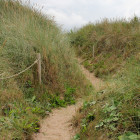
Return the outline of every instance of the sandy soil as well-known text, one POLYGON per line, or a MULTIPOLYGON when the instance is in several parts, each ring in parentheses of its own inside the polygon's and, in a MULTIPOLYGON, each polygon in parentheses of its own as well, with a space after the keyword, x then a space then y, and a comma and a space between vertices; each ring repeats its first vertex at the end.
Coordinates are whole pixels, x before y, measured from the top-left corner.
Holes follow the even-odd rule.
POLYGON ((75 131, 73 129, 71 121, 73 117, 74 115, 75 117, 76 112, 79 108, 81 106, 81 102, 80 102, 75 105, 72 105, 65 108, 55 109, 50 115, 50 116, 43 120, 42 119, 41 125, 40 132, 36 134, 34 134, 33 139, 34 140, 71 140, 71 138, 75 135, 75 131))
MULTIPOLYGON (((72 125, 71 121, 76 114, 77 110, 79 109, 82 104, 82 102, 79 102, 75 105, 68 106, 65 108, 61 108, 53 110, 53 112, 49 115, 50 116, 41 121, 41 127, 39 133, 33 135, 33 140, 71 140, 75 134, 75 129, 74 131, 72 125)), ((81 65, 80 65, 82 70, 85 75, 90 81, 92 83, 96 90, 99 90, 101 88, 102 82, 102 81, 95 77, 93 73, 91 73, 87 70, 81 65)))
POLYGON ((91 83, 94 87, 96 91, 97 89, 97 91, 100 90, 102 87, 103 89, 104 84, 102 80, 96 77, 95 77, 94 73, 90 73, 86 68, 85 69, 83 65, 81 65, 82 60, 80 59, 78 59, 78 61, 80 65, 82 71, 85 76, 91 83))

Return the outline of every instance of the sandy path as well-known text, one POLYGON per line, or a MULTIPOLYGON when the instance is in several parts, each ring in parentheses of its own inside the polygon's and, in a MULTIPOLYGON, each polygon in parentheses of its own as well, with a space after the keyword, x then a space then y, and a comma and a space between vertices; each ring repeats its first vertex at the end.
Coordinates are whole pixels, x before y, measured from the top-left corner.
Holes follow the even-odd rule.
MULTIPOLYGON (((53 112, 49 115, 50 116, 41 121, 41 127, 39 133, 35 134, 34 133, 33 140, 71 140, 75 134, 75 130, 74 132, 71 121, 74 116, 75 116, 77 111, 80 107, 82 104, 82 102, 79 102, 75 105, 67 106, 66 108, 62 108, 53 110, 53 112)), ((102 84, 102 81, 95 77, 93 73, 91 73, 87 70, 81 65, 80 66, 82 70, 85 75, 90 81, 92 83, 96 90, 99 90, 102 84)), ((79 62, 80 64, 80 60, 78 60, 79 62)))
POLYGON ((82 60, 80 59, 78 59, 78 61, 80 65, 82 71, 85 76, 91 83, 94 87, 96 91, 97 89, 97 91, 100 90, 104 85, 104 84, 102 80, 96 77, 95 77, 94 73, 90 73, 86 68, 85 69, 83 65, 81 65, 82 60))
POLYGON ((71 121, 73 117, 74 115, 75 117, 76 112, 79 108, 81 105, 81 103, 80 102, 75 105, 67 106, 66 108, 62 108, 53 110, 53 111, 50 115, 50 116, 43 120, 42 119, 41 125, 40 132, 36 134, 33 136, 33 140, 71 140, 71 139, 75 134, 74 130, 73 129, 71 121))

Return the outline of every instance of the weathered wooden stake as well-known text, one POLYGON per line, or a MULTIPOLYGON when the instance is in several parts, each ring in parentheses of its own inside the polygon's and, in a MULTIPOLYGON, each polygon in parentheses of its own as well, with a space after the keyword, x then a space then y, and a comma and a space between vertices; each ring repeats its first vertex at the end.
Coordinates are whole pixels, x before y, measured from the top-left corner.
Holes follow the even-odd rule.
POLYGON ((38 74, 39 84, 41 85, 42 80, 41 79, 41 56, 39 52, 37 55, 38 63, 37 61, 38 67, 38 74))
POLYGON ((95 50, 94 45, 93 48, 93 57, 94 59, 95 50))

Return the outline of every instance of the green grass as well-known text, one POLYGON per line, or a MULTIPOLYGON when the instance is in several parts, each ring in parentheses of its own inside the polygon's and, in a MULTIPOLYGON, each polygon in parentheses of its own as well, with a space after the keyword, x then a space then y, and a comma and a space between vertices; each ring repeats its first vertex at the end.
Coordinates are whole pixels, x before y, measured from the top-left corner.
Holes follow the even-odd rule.
POLYGON ((125 63, 128 57, 133 56, 136 52, 140 51, 140 40, 139 42, 140 34, 140 29, 139 31, 140 25, 140 21, 139 17, 135 17, 130 20, 121 19, 119 20, 110 20, 106 19, 96 23, 97 24, 91 24, 93 23, 88 24, 76 31, 72 30, 68 35, 70 36, 71 45, 74 46, 78 56, 82 57, 85 61, 84 63, 83 61, 83 65, 92 72, 94 71, 94 72, 97 77, 101 77, 103 78, 107 75, 113 74, 121 68, 125 63), (93 45, 94 47, 94 59, 93 56, 93 45))
POLYGON ((127 62, 125 66, 121 72, 117 72, 116 76, 111 78, 109 76, 107 82, 109 86, 106 86, 105 89, 98 92, 94 95, 91 95, 90 99, 89 99, 84 103, 82 108, 78 114, 75 120, 75 124, 79 127, 80 140, 87 140, 85 139, 92 140, 96 140, 106 138, 104 139, 119 140, 127 140, 132 138, 134 140, 138 140, 140 136, 140 112, 139 105, 140 77, 140 56, 139 59, 135 57, 131 57, 127 62))
POLYGON ((3 78, 4 77, 10 76, 19 72, 23 70, 33 63, 36 59, 36 54, 41 52, 42 62, 42 83, 40 86, 38 82, 37 67, 36 65, 29 70, 22 74, 17 77, 5 80, 0 80, 0 139, 12 140, 15 139, 31 139, 30 137, 33 132, 37 132, 39 128, 39 120, 51 111, 52 108, 57 107, 63 107, 69 104, 74 104, 77 98, 89 94, 90 90, 88 87, 88 83, 85 78, 80 71, 77 63, 75 59, 75 55, 74 51, 70 46, 69 41, 66 35, 61 30, 57 24, 50 18, 44 15, 32 8, 32 9, 18 1, 14 2, 10 0, 0 0, 0 68, 0 74, 4 72, 3 78))
POLYGON ((89 24, 76 31, 72 31, 68 34, 70 38, 71 44, 75 49, 78 57, 84 58, 83 64, 90 72, 94 72, 96 76, 102 78, 106 85, 103 90, 99 91, 93 95, 90 95, 83 105, 76 117, 74 121, 75 125, 79 130, 74 139, 87 140, 100 140, 104 139, 119 140, 138 140, 140 136, 140 112, 139 108, 140 78, 140 30, 140 19, 137 17, 135 17, 129 21, 125 20, 118 20, 114 21, 110 20, 104 20, 98 23, 94 24, 89 24), (92 55, 92 49, 93 45, 95 48, 95 55, 93 59, 92 55))

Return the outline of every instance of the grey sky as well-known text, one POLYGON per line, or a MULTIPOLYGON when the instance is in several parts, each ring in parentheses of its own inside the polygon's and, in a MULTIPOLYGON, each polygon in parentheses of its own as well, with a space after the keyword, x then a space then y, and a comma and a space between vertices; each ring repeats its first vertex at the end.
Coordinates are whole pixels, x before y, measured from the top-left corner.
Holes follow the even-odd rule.
MULTIPOLYGON (((62 27, 65 29, 70 29, 76 27, 80 27, 85 24, 89 22, 94 22, 103 18, 129 18, 135 15, 140 16, 140 0, 30 0, 31 4, 38 4, 37 8, 38 7, 42 7, 43 5, 43 9, 42 12, 49 15, 54 16, 55 21, 61 25, 63 25, 62 27)), ((27 0, 22 0, 25 1, 27 0)))

